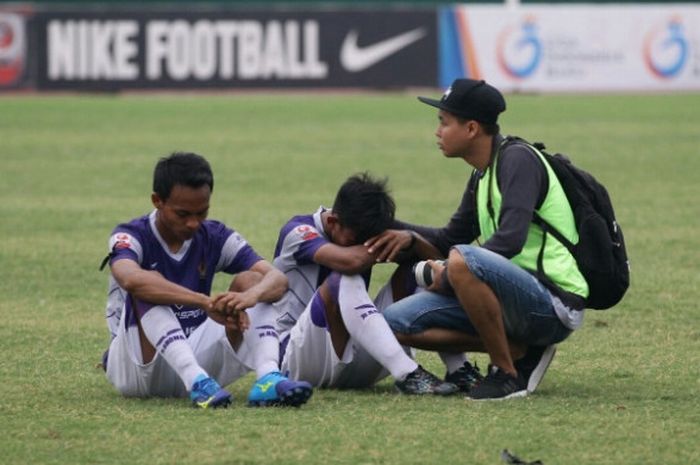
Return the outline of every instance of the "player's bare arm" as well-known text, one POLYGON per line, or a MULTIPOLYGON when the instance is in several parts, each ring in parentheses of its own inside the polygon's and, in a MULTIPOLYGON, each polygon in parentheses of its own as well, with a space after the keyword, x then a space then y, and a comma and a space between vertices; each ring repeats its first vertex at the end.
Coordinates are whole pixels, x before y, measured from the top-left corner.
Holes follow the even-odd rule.
POLYGON ((370 252, 366 246, 362 245, 344 246, 328 243, 320 247, 313 256, 313 260, 320 265, 324 266, 343 274, 352 275, 362 273, 376 263, 376 258, 374 254, 370 252))
POLYGON ((259 274, 261 278, 259 281, 246 289, 241 291, 235 291, 233 290, 214 296, 214 305, 218 310, 231 312, 236 311, 241 311, 254 306, 260 302, 274 302, 280 299, 288 288, 288 281, 286 276, 281 272, 275 268, 267 261, 261 260, 256 263, 250 270, 259 274))
POLYGON ((131 295, 140 300, 159 305, 171 305, 175 304, 196 307, 209 312, 213 307, 213 301, 209 296, 196 292, 165 279, 160 273, 143 269, 135 262, 129 259, 121 259, 112 263, 111 272, 118 284, 131 295))
POLYGON ((409 253, 420 259, 432 259, 443 258, 438 249, 416 232, 408 230, 400 230, 390 229, 366 241, 364 245, 367 247, 369 252, 376 255, 377 262, 391 262, 396 261, 401 254, 409 253))

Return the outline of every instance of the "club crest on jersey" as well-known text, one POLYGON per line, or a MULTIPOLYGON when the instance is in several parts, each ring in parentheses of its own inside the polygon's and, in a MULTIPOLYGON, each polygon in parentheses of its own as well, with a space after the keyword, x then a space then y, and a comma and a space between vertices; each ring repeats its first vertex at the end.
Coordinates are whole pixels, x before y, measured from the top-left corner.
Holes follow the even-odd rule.
POLYGON ((318 232, 310 226, 306 225, 296 227, 296 232, 301 236, 302 240, 307 241, 319 237, 318 232))
POLYGON ((123 249, 130 248, 131 246, 131 238, 128 234, 122 233, 120 233, 115 236, 116 241, 114 247, 114 249, 123 249))

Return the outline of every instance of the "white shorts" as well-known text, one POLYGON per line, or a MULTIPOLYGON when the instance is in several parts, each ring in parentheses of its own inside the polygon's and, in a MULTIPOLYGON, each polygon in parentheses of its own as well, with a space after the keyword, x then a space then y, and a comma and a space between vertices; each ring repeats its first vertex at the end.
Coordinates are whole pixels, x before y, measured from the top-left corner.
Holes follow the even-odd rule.
POLYGON ((311 320, 310 312, 307 308, 289 333, 289 340, 281 365, 281 369, 290 379, 306 381, 317 387, 329 387, 350 389, 368 387, 374 384, 388 375, 387 371, 351 338, 347 343, 343 356, 339 359, 332 345, 330 334, 327 329, 316 326, 311 320))
MULTIPOLYGON (((371 355, 351 338, 349 339, 342 357, 338 357, 333 347, 331 336, 327 329, 315 325, 311 319, 310 302, 288 334, 289 340, 281 364, 281 369, 290 379, 306 381, 317 387, 330 387, 344 389, 367 388, 389 375, 388 371, 381 366, 371 355)), ((385 287, 378 294, 375 304, 380 311, 391 302, 390 289, 385 287)), ((280 335, 281 341, 286 336, 280 335)))
MULTIPOLYGON (((126 327, 126 318, 122 318, 115 338, 111 341, 107 363, 106 376, 119 392, 128 397, 186 397, 188 392, 181 379, 158 352, 150 363, 144 364, 142 360, 140 340, 137 326, 126 327)), ((241 344, 238 351, 234 351, 229 342, 223 326, 208 318, 205 322, 192 332, 187 340, 191 347, 200 366, 222 386, 226 386, 243 376, 253 369, 253 354, 245 342, 241 344)), ((247 310, 252 326, 256 323, 260 324, 261 310, 263 310, 265 318, 274 323, 274 315, 264 304, 247 310)))

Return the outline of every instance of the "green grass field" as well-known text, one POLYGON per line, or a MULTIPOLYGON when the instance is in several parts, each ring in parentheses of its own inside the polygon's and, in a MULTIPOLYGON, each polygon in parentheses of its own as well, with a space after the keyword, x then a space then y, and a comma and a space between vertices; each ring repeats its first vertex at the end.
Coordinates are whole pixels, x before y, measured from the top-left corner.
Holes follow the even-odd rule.
MULTIPOLYGON (((109 339, 103 317, 107 272, 97 271, 112 227, 120 222, 148 212, 152 169, 157 158, 175 150, 196 151, 211 160, 216 179, 211 216, 234 226, 264 255, 270 259, 279 227, 291 216, 331 204, 336 188, 349 174, 362 170, 389 176, 401 219, 442 226, 458 204, 470 168, 461 160, 444 160, 434 145, 435 111, 417 102, 413 94, 271 95, 48 96, 0 97, 0 345, 0 463, 247 464, 498 464, 501 449, 546 464, 700 464, 700 207, 700 95, 510 96, 502 122, 504 132, 547 142, 550 149, 565 152, 608 186, 628 243, 633 283, 624 301, 610 312, 588 312, 584 327, 563 343, 539 391, 527 399, 477 404, 464 399, 405 398, 395 394, 389 379, 368 392, 320 391, 301 409, 251 409, 244 406, 252 375, 229 386, 237 397, 231 409, 218 411, 194 411, 185 400, 138 400, 121 398, 96 366, 109 339)), ((444 371, 436 356, 421 352, 418 359, 435 373, 444 371)), ((392 266, 379 266, 372 289, 389 276, 392 266)), ((222 275, 214 286, 221 290, 228 284, 222 275)))

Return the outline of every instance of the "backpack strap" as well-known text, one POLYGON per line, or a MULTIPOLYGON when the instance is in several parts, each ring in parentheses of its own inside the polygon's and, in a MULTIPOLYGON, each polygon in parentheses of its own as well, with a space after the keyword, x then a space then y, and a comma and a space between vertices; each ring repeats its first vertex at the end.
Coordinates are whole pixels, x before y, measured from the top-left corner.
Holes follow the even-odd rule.
MULTIPOLYGON (((558 241, 574 256, 575 245, 565 237, 552 225, 541 217, 536 210, 533 213, 532 222, 540 227, 543 230, 542 241, 537 258, 537 270, 536 275, 541 282, 547 287, 555 291, 561 290, 554 282, 550 280, 545 271, 543 266, 544 254, 548 234, 552 236, 558 241)), ((499 149, 500 152, 506 145, 513 143, 517 143, 527 146, 530 150, 534 149, 542 154, 545 149, 545 145, 540 142, 531 143, 519 137, 513 136, 507 136, 499 149)), ((543 154, 544 160, 534 152, 533 154, 542 165, 545 170, 545 174, 547 173, 546 160, 547 155, 543 154)), ((547 182, 549 183, 549 177, 547 176, 547 182)))
POLYGON ((492 168, 492 172, 489 177, 487 189, 487 203, 486 208, 493 225, 494 230, 498 229, 495 220, 495 212, 493 207, 492 194, 493 179, 497 176, 496 170, 495 168, 496 160, 504 149, 506 147, 512 143, 517 142, 524 142, 524 140, 514 136, 505 136, 494 153, 492 153, 488 168, 492 168))
POLYGON ((558 230, 540 216, 537 212, 533 212, 533 222, 542 228, 545 233, 548 233, 555 237, 562 245, 564 245, 571 254, 574 255, 574 249, 575 245, 561 234, 558 230))

